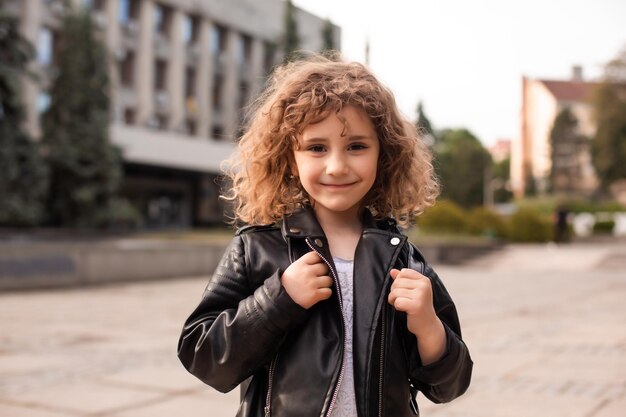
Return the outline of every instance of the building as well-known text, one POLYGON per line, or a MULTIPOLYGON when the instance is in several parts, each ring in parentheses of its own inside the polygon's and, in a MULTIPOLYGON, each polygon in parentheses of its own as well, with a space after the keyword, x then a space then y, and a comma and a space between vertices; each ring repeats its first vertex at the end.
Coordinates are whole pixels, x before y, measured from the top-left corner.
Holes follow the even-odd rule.
POLYGON ((491 155, 494 162, 501 162, 506 159, 510 157, 511 151, 511 140, 507 139, 498 139, 495 143, 488 147, 488 150, 491 155))
MULTIPOLYGON (((123 149, 125 177, 121 192, 143 212, 147 227, 182 227, 214 224, 223 221, 223 207, 218 199, 220 164, 234 150, 234 140, 240 132, 244 108, 249 99, 260 91, 272 67, 283 59, 278 46, 283 30, 285 1, 279 0, 70 0, 76 6, 89 8, 101 31, 101 35, 111 54, 112 103, 113 113, 111 131, 112 141, 123 149)), ((37 59, 32 68, 42 79, 38 84, 26 79, 23 93, 27 109, 27 127, 34 137, 40 136, 39 117, 51 101, 46 89, 50 83, 55 64, 55 41, 62 16, 67 12, 64 0, 5 0, 3 6, 8 13, 18 17, 22 33, 37 47, 37 59)), ((321 50, 324 20, 301 9, 295 9, 302 50, 321 50)), ((339 45, 340 29, 333 25, 335 44, 339 45)))
POLYGON ((590 95, 595 83, 583 81, 581 67, 574 67, 572 80, 547 80, 522 77, 522 105, 520 117, 520 135, 513 141, 511 149, 511 184, 515 197, 521 197, 533 188, 540 193, 548 191, 548 182, 553 162, 551 157, 550 134, 556 117, 563 108, 569 108, 577 119, 579 134, 586 139, 566 149, 559 150, 563 157, 557 160, 561 167, 567 168, 567 183, 572 185, 564 191, 575 194, 588 195, 596 190, 598 182, 592 163, 589 141, 594 136, 595 128, 591 114, 590 95))

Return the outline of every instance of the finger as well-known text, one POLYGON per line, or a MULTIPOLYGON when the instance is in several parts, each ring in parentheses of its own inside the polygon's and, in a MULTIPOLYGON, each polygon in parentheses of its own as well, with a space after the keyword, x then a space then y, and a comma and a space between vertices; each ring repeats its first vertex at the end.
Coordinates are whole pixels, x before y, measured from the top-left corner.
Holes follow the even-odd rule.
POLYGON ((401 298, 415 299, 416 295, 415 290, 411 289, 407 289, 401 288, 399 289, 394 289, 390 294, 390 296, 393 295, 394 299, 401 298))
POLYGON ((330 288, 320 288, 316 290, 316 296, 317 294, 319 300, 324 300, 330 298, 332 294, 332 289, 330 288))
POLYGON ((312 265, 310 267, 311 272, 317 276, 323 276, 328 274, 329 270, 328 266, 324 262, 320 262, 312 265))
POLYGON ((323 261, 318 253, 314 251, 309 251, 311 252, 308 252, 300 258, 298 259, 310 265, 314 265, 318 263, 323 261))
POLYGON ((403 297, 399 297, 394 300, 393 307, 398 311, 406 312, 410 310, 412 306, 412 301, 409 299, 403 297))
POLYGON ((333 281, 331 277, 329 276, 321 276, 316 278, 315 285, 316 283, 317 288, 325 288, 332 287, 333 285, 333 281))
POLYGON ((400 272, 400 270, 393 268, 395 269, 391 269, 390 274, 391 278, 395 280, 395 279, 398 275, 400 272))

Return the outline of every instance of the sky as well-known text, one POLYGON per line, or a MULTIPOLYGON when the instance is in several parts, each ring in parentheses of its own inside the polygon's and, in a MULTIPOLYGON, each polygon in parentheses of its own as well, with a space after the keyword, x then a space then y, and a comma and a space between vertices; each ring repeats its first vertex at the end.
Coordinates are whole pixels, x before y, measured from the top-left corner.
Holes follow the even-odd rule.
POLYGON ((418 101, 422 101, 427 116, 435 129, 466 127, 487 146, 499 139, 512 139, 518 136, 522 76, 544 79, 570 80, 574 64, 582 66, 584 79, 591 80, 601 77, 603 65, 626 47, 626 1, 621 0, 369 0, 292 0, 295 5, 339 25, 342 31, 342 52, 346 59, 365 62, 365 43, 370 38, 370 68, 394 93, 401 111, 414 121, 418 101))

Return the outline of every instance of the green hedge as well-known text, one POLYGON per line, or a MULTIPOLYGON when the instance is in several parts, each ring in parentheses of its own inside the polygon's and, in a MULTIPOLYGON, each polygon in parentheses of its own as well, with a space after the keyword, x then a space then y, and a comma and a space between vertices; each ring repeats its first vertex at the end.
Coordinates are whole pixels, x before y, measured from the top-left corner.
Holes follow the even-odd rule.
POLYGON ((489 209, 482 207, 476 207, 470 211, 467 220, 467 230, 470 234, 504 238, 507 234, 507 225, 503 218, 495 212, 489 209))
POLYGON ((538 211, 528 208, 520 208, 517 212, 512 215, 508 222, 508 231, 507 236, 509 240, 516 242, 546 242, 551 240, 553 236, 553 226, 550 220, 545 217, 540 215, 538 211))
POLYGON ((463 233, 467 227, 466 213, 463 209, 454 203, 446 200, 441 200, 418 217, 417 222, 418 226, 426 231, 433 232, 442 232, 463 233))

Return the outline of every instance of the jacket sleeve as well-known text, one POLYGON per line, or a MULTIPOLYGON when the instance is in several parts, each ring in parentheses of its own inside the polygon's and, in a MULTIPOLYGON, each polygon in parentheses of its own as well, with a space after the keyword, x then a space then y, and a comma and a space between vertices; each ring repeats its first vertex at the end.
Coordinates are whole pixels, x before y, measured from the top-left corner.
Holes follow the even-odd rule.
POLYGON ((282 270, 277 270, 265 279, 257 289, 250 285, 251 280, 247 269, 244 236, 236 236, 226 250, 205 290, 200 303, 185 322, 178 344, 178 357, 187 370, 205 383, 222 392, 230 391, 273 358, 288 331, 306 318, 307 311, 294 302, 281 285, 282 270))
POLYGON ((433 292, 433 300, 436 313, 444 325, 446 336, 446 348, 443 357, 433 363, 423 366, 418 351, 414 336, 407 331, 406 348, 409 355, 409 374, 412 385, 424 393, 427 398, 436 403, 442 403, 451 401, 464 393, 470 384, 473 363, 467 347, 461 338, 461 330, 456 308, 448 292, 436 273, 423 259, 415 247, 411 247, 409 266, 426 276, 431 280, 433 292))

